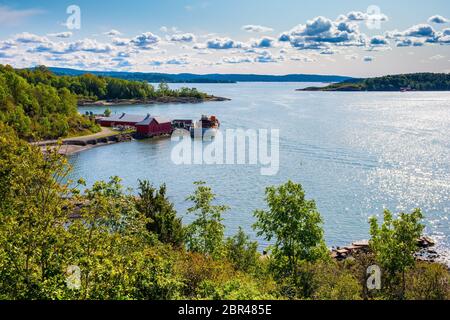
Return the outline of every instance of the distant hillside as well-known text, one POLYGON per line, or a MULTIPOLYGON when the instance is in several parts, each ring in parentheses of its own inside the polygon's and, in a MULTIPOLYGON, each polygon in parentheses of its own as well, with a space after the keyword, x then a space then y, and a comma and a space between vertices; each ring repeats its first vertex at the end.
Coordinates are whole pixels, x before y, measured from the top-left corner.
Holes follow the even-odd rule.
POLYGON ((88 73, 100 76, 104 76, 118 78, 127 80, 144 81, 155 83, 163 82, 172 83, 225 83, 248 82, 340 82, 353 79, 352 78, 343 76, 295 74, 279 76, 275 75, 236 74, 207 74, 203 75, 187 73, 177 74, 153 73, 128 72, 98 71, 84 71, 72 69, 60 68, 50 68, 56 75, 82 75, 88 73))
POLYGON ((298 91, 450 91, 450 74, 436 73, 416 73, 412 74, 390 75, 376 78, 358 79, 347 80, 339 83, 335 83, 325 87, 311 87, 303 89, 298 89, 298 91))

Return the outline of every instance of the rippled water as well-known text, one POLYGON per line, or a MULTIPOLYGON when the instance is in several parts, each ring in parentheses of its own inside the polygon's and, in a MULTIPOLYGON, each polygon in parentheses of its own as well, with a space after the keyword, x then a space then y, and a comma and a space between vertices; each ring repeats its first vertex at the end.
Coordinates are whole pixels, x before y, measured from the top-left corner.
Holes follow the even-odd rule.
MULTIPOLYGON (((192 181, 206 180, 222 202, 232 207, 226 217, 227 234, 234 234, 240 225, 256 239, 251 226, 254 221, 252 211, 264 207, 264 190, 266 186, 282 183, 290 179, 302 183, 309 197, 315 199, 325 222, 326 239, 329 245, 344 245, 356 240, 368 238, 368 216, 382 213, 384 207, 396 211, 409 211, 417 207, 423 208, 426 218, 427 232, 448 246, 450 239, 450 93, 413 92, 405 93, 314 93, 293 91, 310 84, 250 83, 235 84, 214 84, 196 85, 199 89, 221 96, 232 98, 231 102, 215 102, 192 105, 129 106, 115 107, 114 112, 161 115, 173 118, 198 118, 202 114, 216 114, 222 123, 222 129, 235 128, 252 129, 269 128, 280 129, 280 170, 277 176, 260 176, 260 166, 209 166, 205 165, 177 166, 169 160, 173 144, 169 139, 153 141, 136 141, 97 148, 72 156, 70 160, 74 167, 72 178, 83 177, 90 183, 118 174, 127 186, 136 188, 138 179, 148 179, 156 184, 167 183, 170 196, 181 215, 189 205, 184 199, 193 191, 192 181)), ((79 111, 103 112, 104 108, 86 107, 79 111)), ((187 223, 191 217, 184 217, 187 223)))

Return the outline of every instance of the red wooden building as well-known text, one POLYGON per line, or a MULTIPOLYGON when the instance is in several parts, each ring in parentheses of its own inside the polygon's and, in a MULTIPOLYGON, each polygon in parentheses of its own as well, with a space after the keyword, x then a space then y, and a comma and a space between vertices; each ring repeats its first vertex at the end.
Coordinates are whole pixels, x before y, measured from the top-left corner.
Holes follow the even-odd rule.
POLYGON ((172 133, 173 129, 171 120, 158 117, 153 117, 147 114, 147 117, 142 121, 136 124, 137 134, 140 137, 151 137, 163 135, 169 135, 172 133))

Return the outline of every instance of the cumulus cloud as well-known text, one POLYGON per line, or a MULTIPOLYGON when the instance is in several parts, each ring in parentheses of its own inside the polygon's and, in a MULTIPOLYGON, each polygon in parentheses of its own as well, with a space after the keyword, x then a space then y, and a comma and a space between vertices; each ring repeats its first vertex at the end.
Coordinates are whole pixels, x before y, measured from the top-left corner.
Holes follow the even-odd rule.
POLYGON ((279 42, 289 42, 295 48, 301 50, 325 50, 329 49, 330 45, 343 46, 364 46, 366 43, 366 37, 362 34, 361 34, 357 25, 353 23, 342 21, 333 21, 324 17, 320 16, 308 21, 304 24, 299 25, 287 32, 282 33, 279 37, 279 42))
POLYGON ((445 29, 441 31, 436 31, 433 27, 428 24, 419 24, 411 27, 403 31, 397 31, 397 30, 386 33, 387 38, 395 39, 397 47, 422 46, 426 44, 441 44, 445 45, 450 44, 450 38, 449 40, 450 31, 449 29, 445 29))
POLYGON ((413 46, 416 47, 420 47, 424 45, 424 41, 419 39, 403 38, 398 38, 400 39, 396 39, 396 46, 399 47, 409 47, 413 46))
POLYGON ((450 21, 446 18, 440 15, 435 15, 431 17, 428 20, 429 23, 442 24, 444 24, 450 21))
POLYGON ((274 46, 275 40, 274 38, 268 37, 263 37, 263 38, 256 40, 253 42, 252 47, 259 48, 270 48, 274 46))
POLYGON ((48 42, 48 39, 45 37, 40 36, 26 32, 25 32, 15 36, 15 40, 20 43, 39 43, 48 42))
POLYGON ((158 67, 164 65, 186 65, 190 63, 188 59, 185 57, 172 57, 174 58, 165 59, 151 60, 149 63, 149 65, 158 67))
POLYGON ((122 46, 126 46, 130 44, 131 42, 131 40, 130 39, 122 38, 113 38, 112 41, 113 45, 121 47, 122 46))
POLYGON ((237 48, 243 48, 244 44, 240 42, 237 42, 231 39, 227 38, 217 38, 213 39, 207 40, 206 47, 210 49, 223 50, 237 48))
POLYGON ((83 39, 85 40, 80 40, 69 44, 69 45, 66 51, 69 52, 73 52, 82 51, 96 53, 108 53, 112 51, 113 49, 111 45, 109 44, 99 43, 98 41, 90 39, 83 39))
POLYGON ((190 33, 186 33, 184 34, 175 34, 169 37, 168 38, 169 41, 176 42, 195 42, 196 40, 196 38, 194 34, 190 33))
POLYGON ((370 56, 365 56, 363 59, 364 62, 370 62, 374 61, 374 57, 370 56))
POLYGON ((353 12, 349 12, 346 17, 347 17, 348 20, 353 21, 363 21, 367 20, 368 16, 367 14, 362 12, 356 11, 351 11, 353 12))
POLYGON ((345 19, 349 21, 353 21, 360 22, 364 21, 379 22, 386 22, 390 19, 384 14, 380 13, 368 14, 370 13, 365 13, 358 11, 352 11, 342 18, 341 16, 341 19, 345 19))
POLYGON ((61 32, 59 33, 53 33, 47 35, 51 37, 64 38, 69 38, 74 34, 71 32, 61 32))
POLYGON ((183 58, 176 58, 168 59, 166 62, 166 64, 171 65, 184 65, 189 64, 189 62, 186 58, 182 57, 183 58))
POLYGON ((148 49, 160 42, 160 37, 150 32, 146 32, 139 35, 130 41, 130 42, 136 46, 142 49, 148 49))
POLYGON ((259 54, 255 57, 254 61, 260 63, 274 63, 280 60, 282 60, 282 57, 275 57, 268 51, 261 51, 263 52, 259 52, 259 54))
POLYGON ((259 25, 246 25, 242 27, 242 30, 249 32, 257 33, 270 32, 274 30, 272 28, 259 25))
POLYGON ((250 63, 253 62, 251 58, 243 56, 233 56, 231 57, 224 57, 222 60, 224 63, 231 64, 250 63))
POLYGON ((385 46, 389 45, 389 42, 384 36, 379 35, 372 37, 370 40, 370 45, 373 46, 385 46))
POLYGON ((110 36, 112 37, 116 37, 121 35, 123 34, 119 31, 114 29, 113 29, 109 30, 110 31, 104 33, 104 35, 110 36))

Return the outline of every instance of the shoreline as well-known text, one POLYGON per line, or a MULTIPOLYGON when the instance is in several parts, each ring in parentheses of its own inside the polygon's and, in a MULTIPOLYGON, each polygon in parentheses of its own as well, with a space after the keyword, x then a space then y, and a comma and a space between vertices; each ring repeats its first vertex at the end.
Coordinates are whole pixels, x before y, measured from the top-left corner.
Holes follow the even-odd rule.
POLYGON ((78 101, 78 107, 94 106, 107 107, 131 105, 143 105, 166 104, 192 104, 208 102, 216 102, 231 101, 231 99, 222 97, 213 96, 209 96, 205 98, 185 97, 163 97, 148 99, 127 99, 105 100, 100 100, 96 101, 92 100, 84 100, 82 99, 78 101))
POLYGON ((67 138, 61 140, 61 146, 59 140, 46 140, 31 143, 40 148, 42 152, 46 152, 48 148, 53 149, 59 147, 59 154, 66 156, 68 156, 97 147, 120 143, 133 140, 132 134, 130 133, 117 132, 103 126, 101 131, 97 133, 89 135, 67 138))

